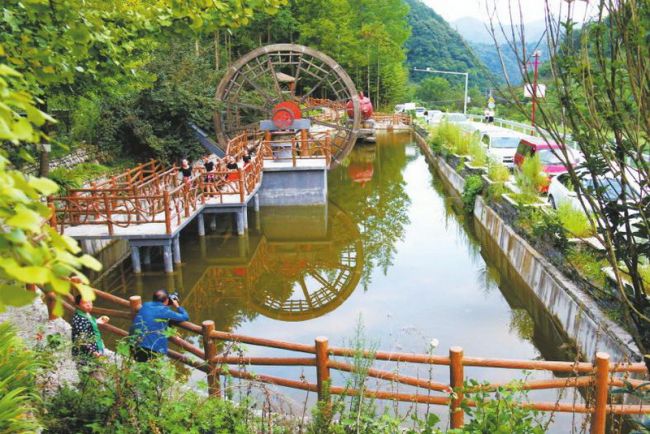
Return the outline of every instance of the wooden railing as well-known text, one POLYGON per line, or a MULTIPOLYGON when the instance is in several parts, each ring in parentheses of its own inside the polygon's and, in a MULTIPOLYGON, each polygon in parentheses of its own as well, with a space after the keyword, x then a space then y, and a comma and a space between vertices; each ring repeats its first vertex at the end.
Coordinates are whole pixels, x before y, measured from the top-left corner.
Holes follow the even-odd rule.
POLYGON ((246 197, 254 192, 261 182, 264 159, 292 160, 294 168, 297 160, 324 158, 328 167, 331 160, 331 142, 328 134, 312 135, 303 130, 299 137, 291 139, 291 157, 274 157, 273 147, 288 142, 265 140, 265 136, 258 132, 244 132, 232 139, 227 148, 228 154, 240 162, 250 146, 254 149, 254 155, 248 164, 238 170, 229 170, 219 163, 216 170, 208 175, 200 168, 195 169, 190 181, 181 181, 177 166, 165 169, 159 162, 152 160, 102 182, 91 184, 91 188, 70 189, 65 197, 49 198, 49 206, 53 210, 50 224, 62 232, 65 227, 83 225, 106 225, 109 236, 114 236, 115 228, 148 223, 164 223, 166 233, 170 235, 174 225, 179 225, 183 218, 188 218, 198 207, 207 201, 216 199, 218 203, 235 202, 244 202, 246 197), (235 197, 237 201, 229 201, 228 197, 235 197))
MULTIPOLYGON (((597 353, 594 363, 554 361, 493 359, 464 356, 462 348, 452 347, 447 356, 428 354, 376 351, 361 351, 350 348, 329 346, 327 338, 317 337, 313 344, 296 343, 242 335, 215 330, 214 321, 204 321, 201 326, 190 322, 182 322, 174 326, 201 337, 202 349, 177 336, 169 340, 181 350, 169 350, 169 357, 207 374, 210 396, 221 396, 220 379, 222 375, 301 390, 316 392, 321 401, 331 395, 364 396, 378 399, 449 406, 451 428, 461 428, 464 423, 464 405, 472 407, 478 403, 464 398, 465 394, 477 391, 493 392, 500 388, 514 388, 520 390, 567 389, 572 388, 590 389, 595 399, 591 405, 573 402, 520 402, 520 406, 544 412, 582 413, 591 415, 591 433, 605 434, 607 415, 633 415, 650 414, 650 405, 608 402, 610 395, 610 387, 632 386, 641 389, 647 388, 649 383, 626 377, 631 374, 648 375, 644 363, 611 363, 607 354, 597 353), (405 364, 449 366, 449 383, 443 383, 397 373, 397 370, 365 369, 362 375, 416 388, 414 393, 395 392, 393 388, 389 390, 356 390, 332 384, 331 371, 358 373, 355 364, 331 358, 356 358, 405 364), (567 377, 544 380, 532 380, 515 383, 494 383, 473 387, 465 386, 464 367, 542 371, 561 373, 567 377), (307 356, 277 357, 262 357, 234 356, 218 353, 219 345, 225 342, 239 343, 305 354, 307 356), (317 382, 251 373, 246 370, 246 366, 291 366, 314 367, 317 382)), ((96 297, 123 309, 94 308, 94 313, 110 315, 121 318, 132 318, 141 307, 141 296, 133 296, 128 300, 96 289, 96 297)), ((109 324, 99 326, 104 331, 123 337, 128 335, 126 331, 109 324)), ((64 307, 70 311, 74 310, 70 296, 64 307)))
POLYGON ((301 130, 299 136, 293 136, 288 139, 272 140, 270 133, 266 134, 260 144, 260 153, 264 159, 276 161, 292 161, 292 167, 296 167, 298 160, 324 159, 328 168, 331 162, 331 137, 329 132, 315 133, 310 133, 305 130, 301 130))
POLYGON ((372 117, 376 122, 392 126, 399 125, 411 125, 411 119, 409 115, 401 113, 390 114, 380 113, 374 113, 372 117))

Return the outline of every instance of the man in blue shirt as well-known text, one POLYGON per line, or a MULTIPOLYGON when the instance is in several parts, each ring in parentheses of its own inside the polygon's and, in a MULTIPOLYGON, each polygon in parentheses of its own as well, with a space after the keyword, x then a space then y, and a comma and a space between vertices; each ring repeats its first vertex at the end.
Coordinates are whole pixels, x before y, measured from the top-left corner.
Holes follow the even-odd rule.
POLYGON ((134 319, 130 331, 130 335, 135 337, 134 358, 139 362, 145 362, 160 354, 167 354, 168 350, 168 339, 165 332, 169 325, 169 321, 181 322, 189 320, 189 316, 184 308, 179 305, 177 298, 170 298, 169 293, 163 289, 158 289, 153 295, 153 301, 144 303, 134 319), (172 309, 170 305, 176 308, 177 312, 172 309))

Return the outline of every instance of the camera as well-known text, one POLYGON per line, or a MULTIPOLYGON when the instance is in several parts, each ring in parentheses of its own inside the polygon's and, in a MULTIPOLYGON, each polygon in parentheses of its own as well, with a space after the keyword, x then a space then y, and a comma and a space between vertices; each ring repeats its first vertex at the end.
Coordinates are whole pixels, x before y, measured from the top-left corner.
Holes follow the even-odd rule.
POLYGON ((178 292, 173 292, 168 295, 168 299, 172 302, 174 301, 179 302, 180 298, 178 292))

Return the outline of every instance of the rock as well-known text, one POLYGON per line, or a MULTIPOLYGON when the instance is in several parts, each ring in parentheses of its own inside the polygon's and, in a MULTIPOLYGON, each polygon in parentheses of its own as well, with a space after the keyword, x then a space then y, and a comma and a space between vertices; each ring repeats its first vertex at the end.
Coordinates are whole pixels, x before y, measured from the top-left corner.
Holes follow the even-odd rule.
POLYGON ((29 348, 39 351, 47 351, 51 356, 51 364, 41 371, 38 376, 37 382, 44 394, 49 395, 54 393, 60 388, 66 385, 75 387, 79 382, 76 365, 71 356, 71 325, 61 318, 52 321, 48 320, 47 307, 39 296, 32 304, 20 307, 8 307, 6 311, 0 315, 0 323, 8 321, 16 328, 17 333, 29 348))

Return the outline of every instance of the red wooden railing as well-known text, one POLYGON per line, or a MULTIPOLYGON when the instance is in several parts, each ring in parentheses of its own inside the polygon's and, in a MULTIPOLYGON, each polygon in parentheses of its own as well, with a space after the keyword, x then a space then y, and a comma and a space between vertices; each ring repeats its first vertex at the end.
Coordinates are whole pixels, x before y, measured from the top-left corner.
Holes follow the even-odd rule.
MULTIPOLYGON (((448 356, 380 351, 376 352, 329 346, 327 338, 317 337, 312 345, 248 336, 215 330, 214 321, 204 321, 201 326, 190 322, 179 323, 176 327, 202 337, 202 349, 179 337, 170 337, 170 342, 189 354, 170 349, 169 357, 207 374, 210 396, 220 396, 220 376, 224 375, 301 390, 316 392, 321 400, 331 395, 364 396, 379 399, 449 406, 451 428, 461 428, 464 423, 463 405, 476 406, 476 402, 464 398, 464 394, 480 390, 490 392, 502 388, 533 390, 581 388, 590 390, 595 398, 592 405, 573 402, 521 402, 520 406, 544 412, 586 413, 591 415, 591 434, 605 434, 607 415, 635 415, 650 414, 650 404, 620 404, 611 399, 610 387, 627 387, 648 388, 648 382, 627 377, 631 374, 648 376, 644 363, 611 363, 607 354, 597 353, 594 363, 532 360, 515 360, 466 357, 460 347, 451 347, 448 356), (332 356, 342 358, 360 358, 405 364, 449 366, 449 383, 443 383, 374 368, 365 369, 362 375, 416 388, 414 393, 396 392, 392 390, 356 390, 332 384, 331 370, 359 373, 354 364, 345 361, 333 360, 332 356), (464 367, 544 371, 564 374, 568 377, 519 382, 515 384, 494 383, 473 387, 465 386, 464 367), (218 353, 219 344, 225 342, 240 343, 306 354, 306 356, 278 357, 263 357, 233 356, 218 353), (315 367, 316 383, 310 383, 303 379, 295 379, 250 373, 245 369, 250 366, 292 366, 315 367)), ((128 300, 96 289, 97 298, 129 310, 95 308, 94 313, 129 319, 141 308, 141 297, 133 296, 128 300)), ((109 324, 100 325, 101 330, 120 336, 127 336, 127 331, 109 324)), ((74 310, 70 296, 64 307, 70 311, 74 310)))
MULTIPOLYGON (((174 226, 179 225, 184 218, 188 218, 203 204, 210 201, 218 203, 243 203, 248 195, 252 194, 261 182, 264 160, 273 157, 272 147, 280 142, 264 141, 261 132, 243 132, 228 143, 228 154, 240 161, 249 147, 253 148, 254 154, 249 163, 237 170, 228 170, 221 161, 217 166, 217 170, 207 175, 201 168, 195 168, 193 178, 184 182, 179 179, 179 169, 175 166, 165 169, 159 162, 152 160, 102 182, 92 184, 90 188, 73 189, 68 191, 67 196, 50 198, 49 204, 53 211, 49 224, 63 232, 66 227, 82 225, 105 225, 109 236, 113 236, 116 228, 124 228, 134 225, 150 223, 164 223, 166 234, 171 234, 174 226)), ((331 159, 330 140, 328 135, 311 135, 301 131, 299 139, 291 139, 291 159, 295 168, 296 160, 324 158, 329 166, 331 159)))
POLYGON ((375 112, 372 117, 372 119, 379 123, 385 124, 390 126, 401 125, 411 125, 411 118, 409 115, 401 113, 390 114, 380 113, 375 112))

